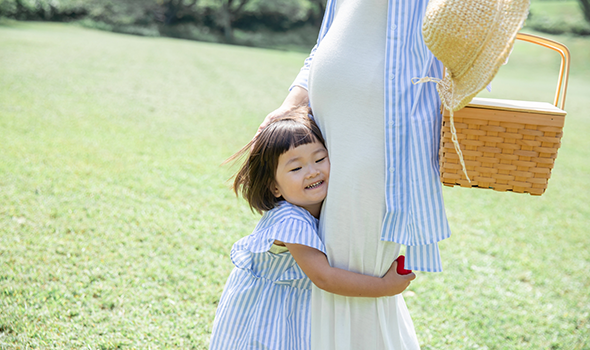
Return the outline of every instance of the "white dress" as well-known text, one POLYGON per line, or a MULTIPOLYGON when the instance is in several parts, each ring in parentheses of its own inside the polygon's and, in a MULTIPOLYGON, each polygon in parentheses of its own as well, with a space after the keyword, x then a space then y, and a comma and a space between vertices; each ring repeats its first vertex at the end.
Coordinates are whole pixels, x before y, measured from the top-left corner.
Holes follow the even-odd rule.
MULTIPOLYGON (((380 241, 383 217, 385 212, 384 87, 384 67, 388 0, 338 0, 334 20, 315 54, 311 67, 309 81, 309 93, 312 110, 326 140, 331 162, 330 185, 320 218, 319 234, 326 247, 328 258, 332 266, 369 275, 382 276, 400 252, 400 244, 380 241)), ((312 287, 312 350, 419 349, 412 321, 402 296, 379 298, 357 298, 335 295, 312 287)))

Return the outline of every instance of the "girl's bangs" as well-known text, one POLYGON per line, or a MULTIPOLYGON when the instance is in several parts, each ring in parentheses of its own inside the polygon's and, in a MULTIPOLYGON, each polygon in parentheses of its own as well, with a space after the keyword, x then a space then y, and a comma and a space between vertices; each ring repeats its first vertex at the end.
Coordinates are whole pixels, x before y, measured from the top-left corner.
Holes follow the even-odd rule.
POLYGON ((293 121, 281 121, 277 126, 281 125, 275 129, 273 133, 273 140, 269 143, 275 147, 276 147, 276 151, 280 154, 287 152, 289 149, 314 142, 319 142, 323 143, 323 140, 318 139, 318 138, 309 127, 300 123, 293 121))
POLYGON ((295 147, 311 143, 318 142, 320 141, 317 138, 312 132, 311 130, 306 127, 297 127, 290 136, 289 145, 289 149, 295 147))

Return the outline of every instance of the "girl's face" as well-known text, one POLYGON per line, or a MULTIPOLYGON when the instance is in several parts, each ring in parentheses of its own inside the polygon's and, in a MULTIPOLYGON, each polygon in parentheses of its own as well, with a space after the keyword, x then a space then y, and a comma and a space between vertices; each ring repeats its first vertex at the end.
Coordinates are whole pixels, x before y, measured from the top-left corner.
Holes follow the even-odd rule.
POLYGON ((272 193, 278 198, 282 196, 285 200, 295 205, 302 207, 307 210, 315 217, 319 217, 321 206, 327 194, 330 166, 327 149, 318 141, 293 148, 280 155, 275 177, 275 183, 271 188, 272 193))

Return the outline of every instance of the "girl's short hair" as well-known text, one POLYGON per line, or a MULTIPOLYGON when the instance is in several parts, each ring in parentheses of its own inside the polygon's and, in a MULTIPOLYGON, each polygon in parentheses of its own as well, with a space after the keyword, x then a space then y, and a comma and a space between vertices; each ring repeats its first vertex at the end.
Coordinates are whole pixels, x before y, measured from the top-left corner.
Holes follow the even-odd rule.
POLYGON ((306 105, 296 108, 286 115, 272 121, 250 142, 229 159, 233 160, 247 154, 246 159, 234 177, 233 189, 237 196, 240 192, 247 201, 252 209, 260 213, 273 209, 282 198, 278 198, 270 191, 275 182, 275 177, 280 155, 294 147, 320 141, 325 147, 325 142, 318 126, 310 116, 310 109, 306 105))

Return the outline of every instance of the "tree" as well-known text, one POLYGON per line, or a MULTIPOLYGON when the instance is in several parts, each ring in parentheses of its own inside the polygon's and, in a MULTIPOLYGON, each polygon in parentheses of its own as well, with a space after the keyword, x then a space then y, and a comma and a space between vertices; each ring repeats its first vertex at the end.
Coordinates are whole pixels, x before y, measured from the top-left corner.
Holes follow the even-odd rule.
POLYGON ((319 27, 321 24, 325 10, 326 0, 309 0, 309 1, 316 9, 315 11, 313 10, 310 11, 310 18, 313 24, 319 27))
POLYGON ((586 20, 586 21, 590 23, 590 0, 579 0, 582 11, 586 20))
POLYGON ((234 40, 232 23, 235 21, 236 16, 242 12, 244 8, 251 0, 218 0, 220 6, 218 15, 222 26, 226 42, 231 44, 234 40))
POLYGON ((194 16, 196 14, 196 10, 197 0, 158 0, 156 9, 154 11, 155 16, 157 20, 167 25, 173 24, 183 17, 190 14, 194 16))

